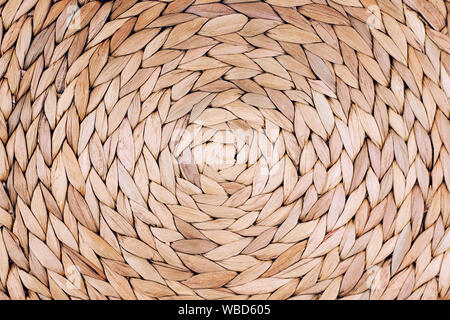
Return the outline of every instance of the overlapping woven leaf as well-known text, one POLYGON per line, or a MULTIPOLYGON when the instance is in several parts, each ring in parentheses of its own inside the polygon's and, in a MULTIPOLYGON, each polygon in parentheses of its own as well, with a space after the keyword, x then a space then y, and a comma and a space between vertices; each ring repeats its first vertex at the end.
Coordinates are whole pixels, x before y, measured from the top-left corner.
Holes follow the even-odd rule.
POLYGON ((226 0, 102 1, 0 0, 0 299, 450 299, 450 269, 450 132, 449 121, 450 73, 449 2, 441 0, 226 0))

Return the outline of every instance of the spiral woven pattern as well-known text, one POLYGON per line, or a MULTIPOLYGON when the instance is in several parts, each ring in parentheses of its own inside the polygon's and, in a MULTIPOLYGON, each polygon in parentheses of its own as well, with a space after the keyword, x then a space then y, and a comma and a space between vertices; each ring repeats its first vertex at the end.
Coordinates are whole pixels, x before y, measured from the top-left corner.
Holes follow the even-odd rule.
POLYGON ((226 0, 102 1, 0 0, 0 299, 450 299, 450 130, 449 121, 450 73, 449 2, 441 0, 226 0))

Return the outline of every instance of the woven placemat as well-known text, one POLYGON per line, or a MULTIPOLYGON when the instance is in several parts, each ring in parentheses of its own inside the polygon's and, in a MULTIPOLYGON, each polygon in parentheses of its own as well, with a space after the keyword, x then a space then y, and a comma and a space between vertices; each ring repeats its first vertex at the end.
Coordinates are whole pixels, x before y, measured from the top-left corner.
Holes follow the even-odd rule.
POLYGON ((0 299, 450 299, 450 269, 450 132, 449 121, 450 73, 449 2, 441 0, 228 0, 102 1, 0 0, 0 299))

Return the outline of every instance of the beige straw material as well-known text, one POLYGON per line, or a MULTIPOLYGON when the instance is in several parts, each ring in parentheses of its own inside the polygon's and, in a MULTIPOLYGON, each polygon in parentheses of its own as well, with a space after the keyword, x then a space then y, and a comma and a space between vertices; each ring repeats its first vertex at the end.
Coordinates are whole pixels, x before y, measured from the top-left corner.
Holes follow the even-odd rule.
POLYGON ((102 1, 0 0, 0 299, 450 299, 450 103, 450 3, 443 0, 226 0, 102 1))

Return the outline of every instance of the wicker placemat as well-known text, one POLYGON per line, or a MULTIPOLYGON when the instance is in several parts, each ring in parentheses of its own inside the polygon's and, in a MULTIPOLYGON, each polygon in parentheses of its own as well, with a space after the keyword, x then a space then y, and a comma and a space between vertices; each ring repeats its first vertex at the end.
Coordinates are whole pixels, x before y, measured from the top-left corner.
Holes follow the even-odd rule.
POLYGON ((102 1, 0 0, 0 299, 450 299, 450 198, 449 121, 450 73, 449 2, 441 0, 270 0, 264 1, 230 0, 102 1))

